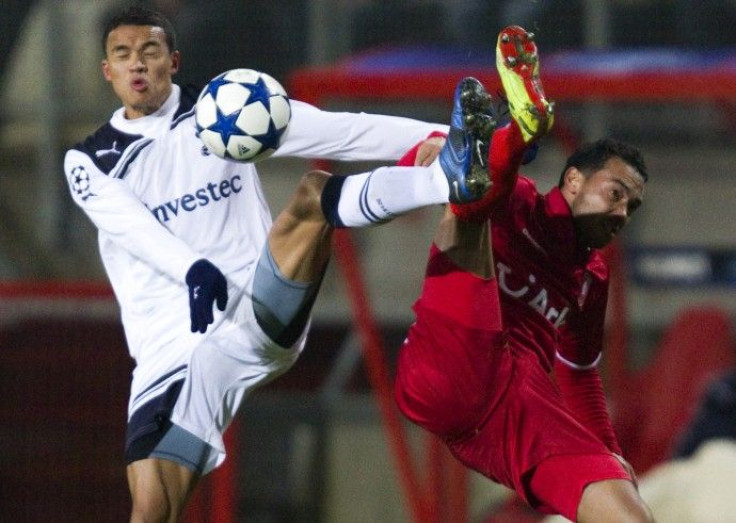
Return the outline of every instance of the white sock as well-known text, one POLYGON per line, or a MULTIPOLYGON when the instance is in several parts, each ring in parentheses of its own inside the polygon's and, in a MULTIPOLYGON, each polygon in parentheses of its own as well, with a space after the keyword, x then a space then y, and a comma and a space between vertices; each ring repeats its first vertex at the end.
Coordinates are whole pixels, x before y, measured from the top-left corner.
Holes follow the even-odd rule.
POLYGON ((437 161, 428 167, 382 167, 370 172, 347 176, 342 187, 337 209, 341 222, 348 227, 359 227, 383 223, 409 211, 431 205, 449 202, 449 187, 446 178, 437 161))

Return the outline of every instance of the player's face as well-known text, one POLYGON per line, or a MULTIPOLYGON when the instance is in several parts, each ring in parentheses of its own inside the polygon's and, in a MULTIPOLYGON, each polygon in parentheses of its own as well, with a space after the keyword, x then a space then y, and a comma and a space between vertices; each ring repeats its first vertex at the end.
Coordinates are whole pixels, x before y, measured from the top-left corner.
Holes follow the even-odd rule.
POLYGON ((166 42, 164 30, 160 27, 150 26, 124 25, 116 28, 109 33, 106 44, 106 57, 102 62, 103 75, 124 105, 126 118, 133 119, 151 114, 160 108, 172 92, 172 76, 178 70, 179 60, 179 51, 171 51, 166 42))
POLYGON ((564 193, 571 207, 578 243, 586 247, 599 248, 609 244, 626 224, 632 215, 641 204, 644 190, 644 180, 636 169, 619 158, 615 157, 608 160, 603 168, 586 176, 575 168, 571 169, 565 179, 564 193))

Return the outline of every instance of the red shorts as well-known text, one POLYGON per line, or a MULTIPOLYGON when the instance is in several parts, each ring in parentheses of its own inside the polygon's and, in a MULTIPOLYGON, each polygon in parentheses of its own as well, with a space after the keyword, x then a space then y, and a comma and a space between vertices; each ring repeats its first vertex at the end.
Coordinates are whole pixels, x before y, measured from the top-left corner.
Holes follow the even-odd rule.
POLYGON ((556 385, 531 352, 510 348, 503 334, 497 284, 495 279, 484 280, 459 269, 433 247, 422 295, 415 305, 416 320, 399 355, 395 391, 399 407, 409 419, 442 438, 456 457, 467 466, 514 490, 534 507, 543 512, 561 514, 574 521, 583 489, 588 483, 608 479, 631 479, 603 442, 578 422, 566 407, 556 385), (540 474, 535 480, 532 492, 532 477, 538 469, 540 474))

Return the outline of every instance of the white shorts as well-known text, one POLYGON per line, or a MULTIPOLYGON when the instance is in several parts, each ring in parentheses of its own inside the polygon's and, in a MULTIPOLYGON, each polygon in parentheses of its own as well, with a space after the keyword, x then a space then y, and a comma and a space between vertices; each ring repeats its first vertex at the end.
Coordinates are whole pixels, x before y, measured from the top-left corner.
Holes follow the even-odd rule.
MULTIPOLYGON (((230 297, 237 302, 230 304, 226 318, 190 350, 187 361, 171 359, 172 364, 159 372, 159 378, 137 395, 131 404, 126 445, 126 458, 129 462, 151 456, 151 452, 173 424, 207 445, 204 451, 200 448, 197 456, 172 456, 172 460, 186 465, 202 475, 208 473, 224 461, 226 453, 222 436, 246 396, 254 389, 269 382, 284 373, 294 364, 305 345, 309 323, 292 347, 284 348, 274 342, 261 330, 255 318, 250 289, 230 297)), ((190 444, 177 446, 184 453, 189 452, 190 444)))

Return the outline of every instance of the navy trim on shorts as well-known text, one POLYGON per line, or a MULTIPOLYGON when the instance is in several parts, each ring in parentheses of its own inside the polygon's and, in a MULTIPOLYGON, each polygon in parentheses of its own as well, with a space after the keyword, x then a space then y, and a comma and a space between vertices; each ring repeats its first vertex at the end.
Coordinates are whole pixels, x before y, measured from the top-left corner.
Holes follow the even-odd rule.
POLYGON ((127 464, 150 457, 151 453, 171 427, 170 416, 185 381, 181 379, 171 384, 166 391, 147 402, 135 411, 128 423, 126 433, 125 456, 127 464))
POLYGON ((183 369, 187 368, 187 365, 182 365, 176 368, 160 377, 157 379, 137 395, 133 400, 133 402, 137 401, 139 398, 155 387, 183 369))

